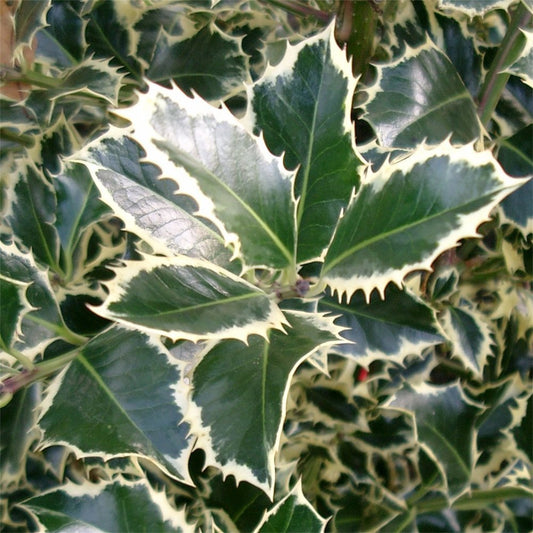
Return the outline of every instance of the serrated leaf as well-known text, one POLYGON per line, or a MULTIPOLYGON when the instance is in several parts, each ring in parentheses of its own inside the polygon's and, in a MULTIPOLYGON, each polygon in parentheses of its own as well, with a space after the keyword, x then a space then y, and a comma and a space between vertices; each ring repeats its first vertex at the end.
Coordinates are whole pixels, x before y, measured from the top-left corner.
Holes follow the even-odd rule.
POLYGON ((520 54, 520 55, 512 64, 505 68, 505 72, 508 72, 521 78, 524 83, 530 87, 533 87, 533 75, 531 67, 533 63, 533 30, 520 29, 525 39, 524 48, 520 54))
POLYGON ((55 214, 57 202, 55 192, 52 187, 34 166, 28 166, 17 169, 16 180, 13 190, 13 200, 5 218, 19 242, 31 249, 33 254, 43 265, 47 265, 56 271, 60 271, 58 264, 59 256, 59 241, 57 233, 53 225, 55 220, 55 214))
POLYGON ((292 175, 283 169, 280 160, 270 154, 261 140, 252 136, 226 109, 216 109, 197 97, 190 99, 180 89, 167 90, 151 84, 147 95, 140 95, 136 105, 121 113, 133 123, 136 138, 146 152, 149 160, 156 161, 164 176, 175 179, 183 193, 191 195, 199 204, 198 214, 207 218, 217 225, 227 241, 237 244, 247 265, 283 268, 294 264, 295 203, 292 194, 292 175))
MULTIPOLYGON (((530 176, 533 172, 533 147, 531 141, 533 134, 533 125, 530 124, 519 131, 511 137, 499 141, 500 147, 498 154, 498 160, 507 173, 512 176, 530 176)), ((505 218, 504 221, 509 221, 519 227, 522 232, 526 235, 533 232, 533 203, 530 201, 533 196, 533 180, 530 180, 521 190, 508 196, 501 204, 501 209, 505 218)))
POLYGON ((20 337, 22 320, 24 315, 32 309, 27 300, 25 295, 28 284, 17 280, 9 279, 0 274, 0 301, 2 304, 2 320, 0 326, 0 347, 5 350, 9 348, 16 339, 20 337))
POLYGON ((112 129, 109 134, 90 146, 82 159, 98 164, 100 168, 90 167, 94 180, 100 191, 102 199, 125 224, 125 229, 138 235, 151 245, 155 251, 165 253, 168 249, 175 253, 205 259, 226 268, 230 268, 231 252, 225 247, 223 238, 201 218, 193 216, 197 206, 189 197, 177 194, 175 182, 167 179, 160 179, 160 170, 154 165, 142 162, 145 154, 140 146, 127 136, 112 129))
POLYGON ((379 358, 401 362, 410 354, 419 354, 426 347, 442 342, 443 338, 437 325, 434 311, 408 291, 400 289, 392 284, 385 289, 384 300, 374 293, 367 303, 363 291, 356 292, 348 303, 340 303, 332 297, 322 298, 319 303, 319 309, 342 314, 336 321, 337 325, 347 328, 341 335, 353 343, 334 346, 334 351, 343 355, 357 358, 359 364, 365 366, 379 358))
POLYGON ((470 144, 455 150, 447 142, 430 149, 420 148, 409 157, 382 167, 365 183, 348 207, 337 228, 325 258, 322 277, 340 296, 345 292, 349 298, 357 289, 362 289, 368 296, 375 288, 382 293, 389 281, 399 285, 408 272, 418 269, 429 269, 434 259, 442 252, 457 245, 460 239, 476 235, 476 227, 487 219, 492 208, 515 187, 524 183, 506 176, 488 152, 477 153, 470 144))
POLYGON ((476 417, 481 409, 466 399, 459 385, 455 384, 442 387, 424 385, 415 388, 406 384, 395 396, 389 405, 403 410, 414 415, 417 440, 428 454, 436 463, 446 482, 449 496, 453 499, 465 492, 470 484, 474 461, 476 457, 475 426, 476 417))
POLYGON ((0 440, 0 482, 2 493, 6 493, 10 484, 15 483, 24 475, 26 466, 26 456, 31 444, 38 436, 35 431, 35 411, 40 399, 40 385, 34 384, 17 392, 8 404, 1 409, 0 440))
POLYGON ((344 54, 335 42, 332 25, 326 31, 293 47, 289 45, 284 58, 276 67, 269 67, 263 76, 249 88, 249 98, 253 115, 248 120, 253 122, 254 129, 262 132, 270 151, 278 155, 284 154, 284 162, 287 168, 298 168, 295 184, 295 194, 298 199, 297 223, 298 231, 298 261, 305 261, 319 257, 329 241, 340 212, 347 204, 352 192, 359 184, 359 172, 362 162, 355 149, 353 134, 354 127, 350 119, 352 94, 356 83, 344 54))
POLYGON ((507 10, 514 0, 484 0, 481 2, 478 0, 439 0, 438 5, 444 9, 451 9, 470 16, 481 15, 490 10, 499 9, 507 10))
POLYGON ((82 61, 85 49, 85 44, 83 35, 84 23, 77 8, 82 7, 71 2, 54 2, 47 12, 47 20, 48 24, 45 28, 41 29, 38 35, 38 45, 37 52, 40 57, 45 57, 55 66, 62 68, 66 68, 82 61))
POLYGON ((179 368, 171 362, 170 355, 159 341, 140 332, 127 330, 114 326, 93 338, 83 347, 75 360, 52 381, 42 407, 38 423, 44 433, 43 446, 62 444, 73 448, 79 456, 98 456, 106 459, 131 455, 145 457, 159 465, 168 474, 180 480, 188 481, 187 462, 192 443, 187 437, 189 427, 182 423, 184 400, 186 388, 179 368))
POLYGON ((338 329, 325 317, 299 312, 287 312, 287 333, 275 330, 270 331, 267 338, 251 336, 247 345, 231 340, 219 342, 204 355, 192 374, 192 403, 185 419, 191 424, 191 433, 197 437, 197 447, 206 451, 206 464, 218 466, 225 476, 233 475, 237 482, 247 481, 259 487, 271 496, 274 488, 274 457, 279 442, 290 378, 299 364, 307 357, 321 347, 339 342, 338 329))
POLYGON ((94 223, 104 218, 110 212, 99 199, 98 192, 86 168, 78 164, 73 164, 63 169, 62 173, 54 178, 53 184, 55 189, 58 203, 55 224, 63 250, 68 257, 72 256, 84 230, 94 223))
POLYGON ((17 6, 14 18, 14 38, 17 48, 14 52, 14 55, 18 55, 20 46, 26 45, 31 46, 33 37, 38 30, 45 25, 45 16, 46 12, 49 7, 49 1, 36 2, 32 0, 21 0, 17 6))
POLYGON ((324 531, 328 520, 321 517, 315 509, 305 497, 302 491, 301 481, 299 481, 292 491, 276 505, 273 509, 266 513, 262 521, 255 530, 256 533, 282 533, 304 531, 307 533, 320 533, 324 531))
POLYGON ((396 62, 379 66, 377 84, 369 89, 369 102, 365 104, 365 119, 374 127, 382 146, 401 148, 413 148, 425 141, 433 145, 451 137, 451 142, 455 144, 465 144, 481 137, 481 127, 472 98, 448 58, 439 49, 428 43, 417 49, 410 49, 396 62))
POLYGON ((125 533, 143 531, 177 533, 193 533, 196 529, 187 523, 184 511, 178 511, 170 505, 165 494, 154 490, 146 480, 132 482, 124 481, 104 482, 97 484, 85 483, 81 485, 69 482, 61 487, 25 501, 24 506, 36 515, 41 525, 49 531, 86 531, 92 533, 104 531, 119 531, 125 533))
POLYGON ((492 354, 490 347, 492 343, 490 336, 491 332, 484 316, 480 313, 464 305, 460 306, 449 306, 442 318, 442 324, 453 346, 452 355, 460 360, 465 367, 469 369, 477 376, 481 378, 488 356, 492 354))
POLYGON ((149 68, 146 72, 146 76, 152 81, 163 84, 168 84, 171 79, 186 92, 194 91, 207 100, 216 100, 228 97, 243 87, 243 83, 248 80, 248 68, 246 57, 241 48, 240 40, 223 34, 215 26, 209 25, 184 40, 171 37, 164 32, 160 32, 149 68))
POLYGON ((270 328, 281 328, 284 323, 283 314, 266 293, 251 284, 211 263, 181 256, 171 258, 151 257, 143 261, 125 263, 127 268, 116 270, 117 277, 107 284, 111 293, 102 306, 94 310, 103 317, 129 325, 148 332, 162 334, 174 339, 198 340, 232 338, 244 341, 252 334, 265 336, 270 328))
POLYGON ((27 285, 25 296, 32 309, 31 312, 25 313, 22 320, 20 340, 15 344, 15 348, 23 351, 26 356, 32 358, 54 339, 59 335, 67 337, 68 331, 64 323, 52 288, 46 272, 40 269, 35 263, 33 257, 29 254, 22 254, 14 245, 8 246, 0 243, 0 274, 9 279, 16 280, 27 285))

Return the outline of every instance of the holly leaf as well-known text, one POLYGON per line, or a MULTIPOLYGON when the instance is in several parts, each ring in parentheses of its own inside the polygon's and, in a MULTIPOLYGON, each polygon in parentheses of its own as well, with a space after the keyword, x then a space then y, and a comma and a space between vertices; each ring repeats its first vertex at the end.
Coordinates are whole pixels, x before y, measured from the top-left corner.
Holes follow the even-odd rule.
POLYGON ((121 114, 132 122, 136 139, 145 151, 149 160, 156 161, 164 176, 176 180, 182 193, 191 195, 198 204, 198 214, 213 222, 222 233, 228 244, 234 244, 247 265, 283 268, 294 264, 295 230, 295 204, 292 194, 292 175, 283 168, 280 161, 269 153, 262 140, 253 136, 225 109, 216 109, 198 97, 189 98, 177 88, 170 91, 150 84, 149 93, 139 96, 138 103, 121 114))
POLYGON ((364 117, 374 128, 382 145, 397 148, 416 148, 424 138, 429 144, 436 144, 449 138, 453 144, 465 144, 481 137, 481 127, 471 95, 464 85, 455 68, 446 55, 429 42, 416 49, 408 48, 398 61, 378 66, 378 82, 368 90, 369 100, 364 107, 365 112, 364 117))
POLYGON ((193 341, 232 338, 244 341, 252 334, 265 336, 270 328, 282 328, 285 320, 281 311, 264 291, 211 263, 181 256, 170 258, 146 256, 144 261, 126 262, 126 268, 115 270, 116 278, 107 284, 110 294, 102 306, 94 308, 95 312, 104 317, 150 333, 165 335, 175 340, 182 339, 193 341))
POLYGON ((168 179, 161 179, 160 171, 155 165, 144 162, 145 153, 140 146, 122 131, 112 128, 106 136, 100 138, 97 143, 89 145, 81 160, 94 164, 89 166, 93 178, 100 192, 101 198, 125 224, 125 229, 139 236, 157 252, 166 254, 170 252, 205 259, 230 269, 231 251, 225 247, 224 240, 218 232, 205 221, 193 214, 197 206, 190 197, 178 194, 175 182, 168 179))
POLYGON ((409 416, 414 416, 417 440, 427 454, 434 460, 446 482, 449 496, 452 500, 464 493, 470 485, 474 462, 476 458, 475 423, 480 408, 466 399, 459 385, 455 384, 442 387, 423 385, 416 387, 406 384, 395 396, 389 406, 405 411, 409 416))
POLYGON ((187 438, 188 426, 182 423, 186 392, 181 371, 171 360, 171 356, 159 341, 140 332, 126 330, 118 326, 114 326, 91 339, 80 351, 80 355, 51 382, 43 403, 38 423, 43 432, 42 447, 60 444, 73 448, 79 457, 95 456, 107 459, 129 455, 144 457, 159 465, 167 474, 181 481, 190 482, 186 464, 193 443, 187 438))
POLYGON ((297 219, 298 243, 298 262, 319 258, 328 243, 341 210, 347 205, 353 190, 359 185, 359 173, 362 161, 355 149, 353 127, 350 116, 355 79, 345 55, 335 42, 333 26, 329 26, 327 30, 295 46, 289 45, 284 58, 276 67, 269 67, 261 78, 248 89, 252 112, 248 118, 257 133, 261 131, 271 152, 277 155, 284 155, 285 166, 292 169, 298 168, 295 184, 295 194, 298 199, 297 219))
POLYGON ((35 514, 42 527, 49 531, 70 530, 81 530, 93 533, 104 531, 137 532, 141 530, 174 533, 192 533, 196 529, 187 523, 184 511, 178 511, 170 505, 164 493, 155 491, 146 480, 132 482, 123 480, 94 484, 86 482, 81 485, 69 482, 57 489, 52 490, 25 501, 23 506, 35 514))
POLYGON ((409 157, 383 166, 371 176, 355 196, 340 220, 325 258, 322 275, 333 290, 350 297, 357 289, 362 289, 367 296, 375 289, 382 293, 389 282, 400 284, 407 273, 419 269, 430 269, 433 261, 440 253, 456 245, 460 239, 477 235, 476 227, 487 219, 492 208, 524 180, 515 180, 506 176, 488 152, 476 152, 470 144, 456 149, 446 142, 435 148, 420 148, 409 157), (470 176, 468 181, 463 180, 466 172, 470 176))
POLYGON ((353 295, 348 303, 340 302, 330 296, 320 299, 318 310, 333 312, 340 315, 335 322, 345 329, 342 334, 350 343, 337 345, 332 349, 337 353, 356 358, 359 364, 366 366, 373 361, 380 358, 401 363, 408 355, 420 353, 426 347, 442 342, 443 338, 438 327, 434 311, 406 289, 402 290, 392 284, 385 289, 385 298, 381 299, 376 293, 372 295, 368 303, 362 290, 353 295))
POLYGON ((294 531, 303 531, 311 533, 320 533, 324 531, 328 520, 321 517, 311 504, 305 497, 302 491, 301 482, 298 482, 292 491, 276 505, 273 509, 266 513, 261 522, 256 529, 254 533, 286 533, 294 531))
POLYGON ((266 338, 253 335, 246 345, 234 340, 221 341, 207 351, 192 373, 191 383, 193 388, 190 408, 185 418, 191 425, 191 434, 197 437, 197 446, 205 451, 207 464, 219 467, 225 475, 233 475, 237 482, 247 481, 259 487, 272 497, 274 486, 274 458, 280 439, 290 379, 299 364, 311 354, 322 347, 329 346, 339 341, 338 330, 330 320, 320 315, 311 315, 301 312, 287 312, 287 333, 277 330, 271 330, 266 338))

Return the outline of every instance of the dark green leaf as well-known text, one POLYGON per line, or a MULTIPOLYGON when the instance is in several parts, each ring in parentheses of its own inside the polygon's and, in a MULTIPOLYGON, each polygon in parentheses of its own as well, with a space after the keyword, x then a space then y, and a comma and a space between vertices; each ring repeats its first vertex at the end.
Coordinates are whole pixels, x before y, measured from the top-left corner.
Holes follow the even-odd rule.
POLYGON ((47 0, 37 2, 33 0, 21 0, 18 4, 14 18, 15 41, 18 45, 23 44, 31 46, 33 37, 38 30, 45 25, 45 14, 49 6, 49 1, 47 0))
POLYGON ((24 314, 31 310, 25 295, 27 284, 19 281, 0 276, 0 301, 2 305, 2 320, 0 324, 0 347, 5 350, 11 346, 13 342, 19 335, 21 331, 21 324, 24 314))
POLYGON ((213 26, 207 26, 190 37, 176 41, 176 37, 170 37, 165 32, 160 32, 151 62, 146 74, 149 79, 158 83, 167 84, 173 79, 185 92, 189 93, 193 90, 207 100, 215 100, 224 98, 242 88, 244 82, 248 80, 246 56, 241 51, 240 40, 224 35, 213 26))
POLYGON ((293 532, 320 533, 324 531, 327 520, 321 517, 305 497, 302 491, 301 485, 299 482, 294 489, 270 511, 266 514, 262 522, 255 531, 255 533, 286 533, 293 532))
POLYGON ((111 293, 103 306, 95 309, 101 316, 130 325, 134 325, 140 329, 165 335, 175 340, 182 339, 192 340, 233 338, 245 341, 251 333, 265 336, 270 327, 281 328, 284 321, 283 315, 275 303, 263 291, 213 264, 188 258, 183 255, 172 258, 147 257, 145 261, 126 263, 127 267, 116 271, 117 277, 108 284, 111 293))
POLYGON ((336 322, 339 326, 348 328, 341 334, 352 343, 335 346, 334 351, 349 356, 356 357, 361 364, 366 365, 378 358, 402 362, 406 356, 420 353, 424 348, 439 343, 443 340, 436 323, 434 311, 423 303, 412 294, 393 285, 389 285, 385 291, 385 298, 381 299, 378 294, 373 294, 367 304, 363 291, 355 292, 348 304, 340 303, 335 299, 327 297, 320 300, 319 309, 341 314, 336 322))
POLYGON ((62 487, 26 501, 25 506, 36 514, 41 524, 49 531, 86 531, 92 533, 103 531, 114 531, 124 533, 136 533, 140 531, 178 533, 193 532, 194 528, 185 521, 184 513, 172 508, 164 495, 156 492, 145 480, 136 482, 120 482, 78 485, 71 482, 62 487))
POLYGON ((451 136, 451 143, 464 144, 481 137, 481 129, 473 100, 448 58, 434 46, 427 44, 418 49, 411 50, 396 62, 379 67, 379 82, 370 91, 370 100, 365 106, 366 113, 364 118, 374 127, 383 146, 402 148, 413 148, 425 140, 431 144, 439 143, 451 136))
POLYGON ((480 409, 466 400, 459 385, 452 385, 444 387, 422 386, 416 389, 406 384, 403 389, 398 392, 390 405, 414 414, 415 424, 418 441, 424 449, 437 463, 447 483, 448 493, 452 499, 458 496, 468 489, 476 456, 475 433, 475 421, 480 409))
POLYGON ((194 197, 199 206, 198 213, 217 224, 227 240, 240 246, 240 251, 247 265, 283 268, 294 264, 295 203, 292 194, 292 175, 283 169, 280 160, 270 154, 260 139, 254 137, 226 110, 217 110, 199 98, 188 99, 179 89, 165 90, 151 84, 149 94, 140 96, 138 103, 122 113, 133 122, 136 137, 151 159, 161 167, 164 175, 176 180, 182 191, 194 197))
POLYGON ((250 95, 256 130, 262 131, 269 150, 278 155, 284 154, 284 161, 287 168, 298 168, 295 186, 295 193, 298 199, 297 223, 298 227, 298 262, 318 258, 330 240, 341 209, 346 206, 354 189, 359 185, 359 171, 362 161, 355 151, 353 137, 353 125, 350 119, 352 94, 355 82, 349 64, 335 42, 332 27, 324 32, 287 51, 285 59, 277 67, 267 70, 266 74, 251 87, 250 95))
POLYGON ((297 366, 310 354, 322 346, 337 342, 338 338, 336 331, 330 320, 314 315, 294 312, 286 315, 290 325, 285 333, 275 330, 270 331, 267 339, 253 335, 246 346, 238 341, 222 341, 207 352, 194 370, 192 378, 193 391, 192 400, 195 407, 186 415, 191 424, 191 433, 198 436, 197 446, 205 450, 208 464, 219 466, 225 475, 232 474, 238 482, 244 480, 262 488, 267 494, 272 495, 274 479, 274 457, 279 440, 285 409, 285 401, 290 379, 297 366))
POLYGON ((369 295, 375 287, 382 293, 389 282, 399 284, 408 272, 418 269, 430 269, 433 261, 440 253, 456 245, 459 239, 476 235, 477 226, 487 219, 493 206, 516 186, 517 182, 504 174, 488 152, 476 153, 470 145, 455 150, 447 142, 433 149, 419 148, 412 156, 382 167, 365 183, 347 209, 338 226, 325 258, 323 276, 330 286, 341 295, 345 292, 349 297, 359 288, 369 295), (467 173, 469 180, 463 179, 467 173))
POLYGON ((44 432, 44 445, 65 444, 77 450, 80 455, 108 458, 127 455, 146 457, 158 464, 169 474, 181 480, 188 480, 187 464, 188 456, 192 443, 187 437, 188 425, 182 424, 185 387, 179 367, 171 363, 170 355, 158 341, 139 332, 125 330, 119 327, 113 327, 94 338, 82 349, 80 355, 51 383, 38 424, 44 432))

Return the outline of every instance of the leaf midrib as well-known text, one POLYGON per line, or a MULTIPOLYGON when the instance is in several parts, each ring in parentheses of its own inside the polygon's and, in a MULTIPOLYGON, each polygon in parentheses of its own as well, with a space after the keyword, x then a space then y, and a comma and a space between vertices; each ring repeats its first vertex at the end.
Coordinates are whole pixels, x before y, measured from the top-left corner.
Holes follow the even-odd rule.
POLYGON ((328 264, 326 255, 326 262, 324 266, 323 273, 325 274, 348 257, 356 252, 381 240, 387 239, 391 236, 438 218, 462 209, 474 202, 478 202, 488 197, 495 195, 503 189, 503 186, 473 200, 470 200, 466 203, 453 206, 452 208, 446 209, 428 217, 414 221, 414 222, 402 225, 390 230, 367 239, 353 246, 338 256, 328 264))
MULTIPOLYGON (((210 178, 238 202, 252 217, 268 236, 281 252, 288 261, 288 265, 293 263, 293 256, 272 230, 258 214, 238 195, 222 180, 217 176, 200 161, 194 159, 194 163, 210 178)), ((169 155, 172 161, 172 153, 178 155, 183 154, 187 158, 193 158, 188 154, 172 145, 166 140, 152 139, 152 142, 158 149, 161 145, 167 152, 167 158, 169 155)), ((176 163, 186 169, 189 174, 188 168, 179 161, 176 163)), ((197 182, 203 190, 197 177, 191 175, 197 182)), ((216 201, 214 204, 216 210, 216 201)))

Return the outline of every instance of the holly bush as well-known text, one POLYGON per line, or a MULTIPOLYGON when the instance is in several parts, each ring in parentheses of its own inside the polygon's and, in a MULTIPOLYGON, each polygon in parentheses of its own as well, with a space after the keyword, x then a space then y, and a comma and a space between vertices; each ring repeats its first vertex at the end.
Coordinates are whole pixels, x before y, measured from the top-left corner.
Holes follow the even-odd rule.
POLYGON ((2 524, 5 531, 334 531, 528 531, 532 529, 532 232, 532 9, 527 0, 314 1, 266 0, 21 0, 2 3, 1 194, 1 446, 2 524))

